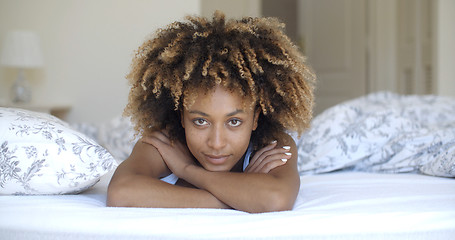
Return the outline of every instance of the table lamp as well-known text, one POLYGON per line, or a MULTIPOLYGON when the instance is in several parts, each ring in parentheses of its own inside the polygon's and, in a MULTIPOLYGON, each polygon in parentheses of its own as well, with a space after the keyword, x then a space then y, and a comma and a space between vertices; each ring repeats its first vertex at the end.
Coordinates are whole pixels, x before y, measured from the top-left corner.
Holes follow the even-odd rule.
POLYGON ((31 100, 31 87, 25 77, 24 70, 30 68, 38 68, 43 66, 44 64, 42 53, 40 46, 40 41, 38 35, 33 32, 27 31, 13 31, 8 33, 3 43, 0 61, 0 64, 6 67, 18 68, 18 76, 12 87, 12 103, 29 103, 31 100))

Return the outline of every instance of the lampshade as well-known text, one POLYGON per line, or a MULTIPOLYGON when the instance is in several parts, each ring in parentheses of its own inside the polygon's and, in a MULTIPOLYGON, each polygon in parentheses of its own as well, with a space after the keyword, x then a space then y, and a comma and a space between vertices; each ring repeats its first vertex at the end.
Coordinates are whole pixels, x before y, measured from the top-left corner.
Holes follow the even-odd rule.
POLYGON ((27 31, 13 31, 9 32, 4 40, 1 55, 0 63, 5 66, 9 67, 28 68, 35 68, 43 66, 44 63, 42 53, 40 46, 40 40, 37 34, 33 32, 27 31))

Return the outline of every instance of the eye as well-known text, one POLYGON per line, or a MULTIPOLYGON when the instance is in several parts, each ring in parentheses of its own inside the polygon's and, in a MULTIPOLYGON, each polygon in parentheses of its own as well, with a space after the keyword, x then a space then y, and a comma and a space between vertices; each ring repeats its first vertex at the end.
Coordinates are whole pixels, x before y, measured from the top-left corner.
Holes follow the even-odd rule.
POLYGON ((236 127, 242 124, 242 121, 238 119, 232 119, 230 120, 229 120, 228 124, 230 125, 228 126, 235 127, 236 127))
POLYGON ((198 119, 194 119, 193 122, 196 126, 207 126, 209 124, 205 119, 199 118, 198 119))

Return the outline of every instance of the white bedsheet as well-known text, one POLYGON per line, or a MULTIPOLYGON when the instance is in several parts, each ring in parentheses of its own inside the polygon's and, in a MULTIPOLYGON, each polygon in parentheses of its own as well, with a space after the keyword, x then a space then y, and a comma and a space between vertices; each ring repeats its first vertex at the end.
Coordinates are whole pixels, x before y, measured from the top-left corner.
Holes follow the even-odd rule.
POLYGON ((334 173, 301 177, 301 189, 293 211, 258 214, 250 214, 233 210, 207 209, 152 209, 130 208, 105 208, 106 188, 111 175, 107 175, 93 188, 80 195, 47 196, 0 196, 0 239, 301 239, 305 237, 318 239, 455 239, 455 180, 450 178, 442 178, 413 174, 387 174, 348 172, 334 173))

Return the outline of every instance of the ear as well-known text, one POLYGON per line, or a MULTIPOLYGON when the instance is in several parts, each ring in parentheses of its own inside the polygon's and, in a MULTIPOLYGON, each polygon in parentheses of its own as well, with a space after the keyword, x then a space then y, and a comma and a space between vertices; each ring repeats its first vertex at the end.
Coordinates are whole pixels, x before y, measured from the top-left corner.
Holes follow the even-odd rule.
POLYGON ((255 111, 253 121, 253 126, 252 130, 255 131, 257 128, 258 124, 258 120, 260 113, 261 109, 260 111, 260 108, 257 108, 255 111))

